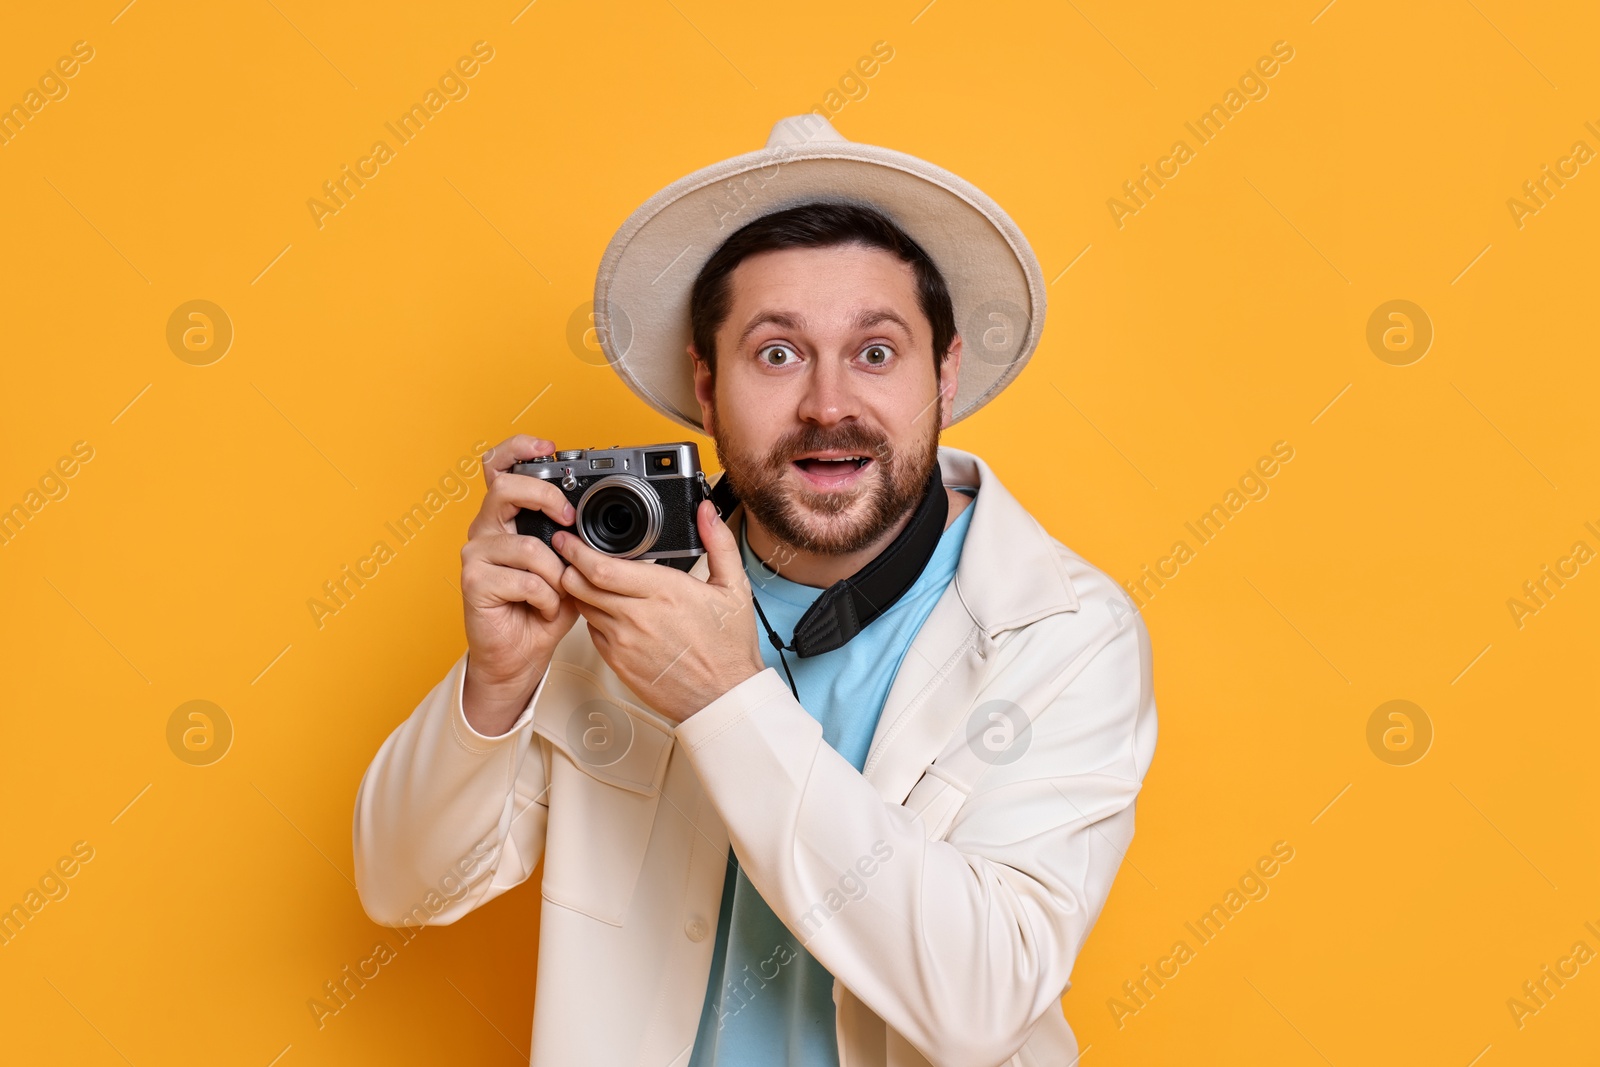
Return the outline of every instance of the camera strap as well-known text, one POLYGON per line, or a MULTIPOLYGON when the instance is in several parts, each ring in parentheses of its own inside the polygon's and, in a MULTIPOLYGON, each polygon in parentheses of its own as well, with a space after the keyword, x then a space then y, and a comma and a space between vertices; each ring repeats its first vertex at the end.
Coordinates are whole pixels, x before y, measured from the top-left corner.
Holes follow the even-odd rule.
MULTIPOLYGON (((786 646, 768 624, 758 602, 755 606, 772 644, 782 653, 786 649, 804 658, 840 648, 883 613, 912 587, 934 554, 945 528, 949 507, 938 462, 934 463, 921 500, 905 527, 885 549, 856 572, 826 588, 800 618, 790 642, 786 646)), ((725 472, 712 488, 711 499, 725 520, 739 502, 725 472)))

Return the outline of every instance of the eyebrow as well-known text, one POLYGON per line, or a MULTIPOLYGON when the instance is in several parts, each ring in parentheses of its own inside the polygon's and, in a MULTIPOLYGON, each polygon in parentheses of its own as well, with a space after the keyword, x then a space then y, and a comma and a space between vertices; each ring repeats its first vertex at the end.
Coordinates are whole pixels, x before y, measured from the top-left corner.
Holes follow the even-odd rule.
POLYGON ((885 308, 862 311, 856 318, 853 325, 858 329, 867 329, 885 322, 895 323, 908 337, 914 336, 910 324, 900 315, 892 310, 885 308))
MULTIPOLYGON (((804 318, 787 312, 772 310, 764 310, 757 313, 739 336, 737 347, 742 348, 750 336, 763 326, 773 325, 790 330, 802 330, 806 327, 804 318)), ((899 314, 887 307, 861 311, 852 322, 853 329, 864 330, 886 322, 896 324, 908 338, 914 335, 909 323, 899 314)))
POLYGON ((762 310, 754 317, 741 333, 736 347, 742 349, 750 336, 763 326, 774 325, 790 330, 799 330, 804 328, 804 318, 780 311, 762 310))

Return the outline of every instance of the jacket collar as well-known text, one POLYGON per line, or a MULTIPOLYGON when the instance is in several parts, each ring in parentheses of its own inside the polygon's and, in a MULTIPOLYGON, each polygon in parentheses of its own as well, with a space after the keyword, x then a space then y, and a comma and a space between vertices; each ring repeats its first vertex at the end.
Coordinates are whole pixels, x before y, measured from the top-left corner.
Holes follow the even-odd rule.
MULTIPOLYGON (((1059 546, 977 455, 941 445, 939 453, 942 481, 951 488, 978 488, 954 580, 919 631, 894 680, 877 724, 863 771, 885 800, 900 804, 970 713, 969 700, 981 689, 988 667, 987 656, 996 636, 1058 613, 1079 610, 1079 601, 1061 561, 1059 546), (940 694, 957 699, 934 699, 940 694)), ((709 561, 703 556, 689 573, 705 578, 709 561)))
POLYGON ((1079 601, 1059 558, 1059 547, 978 456, 955 449, 940 447, 941 476, 950 488, 977 487, 971 517, 954 580, 915 636, 893 682, 876 726, 863 773, 888 803, 903 803, 918 781, 969 721, 973 703, 986 684, 995 636, 1055 614, 1078 610, 1079 601))
POLYGON ((981 457, 941 445, 939 455, 943 480, 950 488, 973 487, 980 489, 971 506, 973 513, 954 581, 958 594, 977 625, 991 638, 1006 630, 1013 629, 1063 611, 1076 611, 1080 605, 1052 538, 1014 496, 1009 493, 981 457))

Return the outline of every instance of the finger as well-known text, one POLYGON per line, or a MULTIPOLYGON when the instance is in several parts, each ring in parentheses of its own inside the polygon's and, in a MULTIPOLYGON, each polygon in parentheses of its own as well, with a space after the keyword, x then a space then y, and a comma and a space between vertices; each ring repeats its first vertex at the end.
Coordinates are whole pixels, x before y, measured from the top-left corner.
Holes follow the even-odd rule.
POLYGON ((606 555, 592 548, 579 537, 570 533, 558 532, 553 539, 553 547, 558 554, 581 573, 592 585, 602 590, 628 597, 647 597, 655 587, 660 568, 654 563, 622 559, 606 555))
POLYGON ((611 640, 617 620, 601 608, 577 600, 577 610, 585 619, 591 636, 598 650, 604 653, 611 640))
POLYGON ((568 566, 562 574, 560 580, 560 587, 564 592, 573 597, 582 605, 598 608, 610 615, 617 615, 625 611, 628 603, 632 598, 601 588, 588 579, 576 566, 568 566))
POLYGON ((510 532, 515 530, 514 520, 518 511, 524 508, 541 512, 558 524, 569 525, 575 520, 575 511, 556 483, 525 475, 502 473, 492 483, 469 535, 498 531, 510 532))
POLYGON ((468 541, 462 552, 463 564, 476 560, 495 565, 520 569, 537 575, 553 586, 559 586, 561 575, 567 565, 548 545, 538 538, 512 533, 499 532, 481 535, 468 541))
POLYGON ((725 521, 720 517, 711 501, 707 499, 702 501, 697 510, 697 521, 702 544, 706 546, 708 558, 708 583, 727 588, 742 588, 747 580, 738 541, 725 521))
POLYGON ((536 456, 553 454, 556 448, 553 441, 532 436, 519 434, 505 440, 483 455, 482 462, 486 485, 492 485, 498 476, 506 471, 514 464, 536 456))
POLYGON ((559 614, 562 606, 559 586, 553 587, 541 577, 524 570, 482 563, 478 563, 463 571, 463 593, 470 604, 481 609, 508 603, 525 603, 535 608, 546 621, 553 621, 559 614))

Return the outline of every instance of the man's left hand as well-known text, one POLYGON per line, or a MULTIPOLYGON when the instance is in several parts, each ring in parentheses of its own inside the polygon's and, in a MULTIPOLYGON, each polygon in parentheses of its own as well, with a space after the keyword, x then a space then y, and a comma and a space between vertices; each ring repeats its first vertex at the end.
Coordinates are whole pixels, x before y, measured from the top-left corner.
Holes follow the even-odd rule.
POLYGON ((668 566, 607 556, 591 548, 576 535, 563 531, 554 535, 553 548, 570 564, 561 575, 562 588, 577 600, 597 650, 625 684, 662 715, 679 723, 764 668, 758 649, 750 586, 736 538, 708 499, 699 505, 696 516, 701 541, 708 551, 709 576, 704 582, 668 566))

